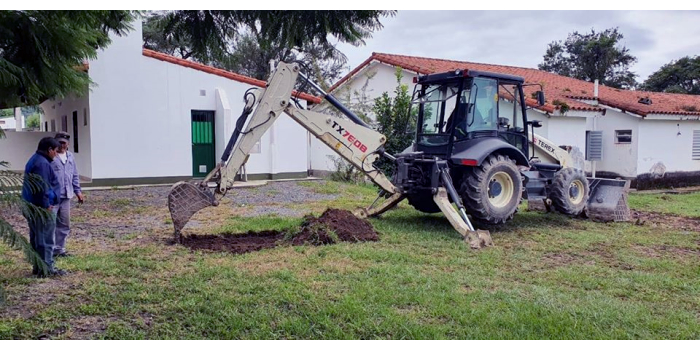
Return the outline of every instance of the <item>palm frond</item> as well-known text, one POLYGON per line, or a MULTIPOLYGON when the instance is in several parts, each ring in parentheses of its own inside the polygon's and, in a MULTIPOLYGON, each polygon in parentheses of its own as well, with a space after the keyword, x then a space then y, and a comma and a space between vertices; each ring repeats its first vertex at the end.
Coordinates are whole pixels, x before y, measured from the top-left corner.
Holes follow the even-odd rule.
MULTIPOLYGON (((52 214, 47 210, 36 206, 24 200, 20 195, 23 184, 26 183, 31 192, 41 191, 45 186, 43 179, 35 174, 24 175, 5 170, 0 170, 0 208, 3 212, 7 212, 11 209, 17 209, 25 215, 45 222, 52 219, 52 214)), ((0 217, 0 240, 12 248, 22 251, 27 261, 31 264, 39 267, 42 273, 48 273, 48 267, 43 260, 36 252, 26 238, 14 229, 4 218, 0 217)), ((0 290, 0 303, 3 299, 4 291, 0 290)), ((0 166, 7 167, 7 162, 0 162, 0 166)))
POLYGON ((10 171, 0 170, 0 195, 8 193, 20 192, 25 182, 28 188, 33 194, 41 191, 47 186, 44 180, 36 174, 20 174, 10 171))
POLYGON ((26 261, 35 266, 38 266, 41 272, 45 274, 48 272, 48 267, 40 256, 36 252, 26 238, 14 229, 8 222, 1 218, 0 219, 0 239, 2 241, 13 249, 20 250, 24 254, 26 261))

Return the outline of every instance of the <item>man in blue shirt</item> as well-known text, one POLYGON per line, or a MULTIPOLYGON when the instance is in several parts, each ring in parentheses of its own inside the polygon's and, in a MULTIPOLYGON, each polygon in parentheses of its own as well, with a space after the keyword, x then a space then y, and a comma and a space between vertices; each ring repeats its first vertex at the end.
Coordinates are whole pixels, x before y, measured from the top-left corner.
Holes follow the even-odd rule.
POLYGON ((68 149, 70 136, 67 132, 58 132, 55 137, 61 146, 58 151, 57 156, 53 159, 52 166, 58 178, 60 186, 60 190, 57 194, 59 198, 59 204, 53 209, 56 216, 55 242, 54 251, 54 257, 65 257, 71 255, 65 250, 66 239, 70 232, 70 218, 71 200, 74 196, 78 198, 79 203, 82 203, 84 199, 79 181, 79 175, 74 156, 68 149))
POLYGON ((57 194, 60 190, 58 180, 51 164, 60 146, 59 142, 51 137, 46 137, 40 140, 36 153, 30 158, 25 167, 25 173, 22 192, 23 199, 35 206, 48 211, 39 215, 36 210, 24 209, 23 214, 27 220, 30 232, 30 242, 32 246, 48 267, 48 271, 43 274, 37 265, 33 267, 33 274, 43 277, 64 275, 65 272, 54 267, 53 252, 54 244, 55 216, 52 208, 59 203, 57 194))

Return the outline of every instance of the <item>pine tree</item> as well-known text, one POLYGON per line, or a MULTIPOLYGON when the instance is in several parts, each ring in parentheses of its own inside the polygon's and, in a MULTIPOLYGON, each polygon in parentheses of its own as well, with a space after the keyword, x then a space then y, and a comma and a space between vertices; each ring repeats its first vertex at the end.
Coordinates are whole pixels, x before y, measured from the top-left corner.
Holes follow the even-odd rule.
POLYGON ((122 36, 131 28, 129 23, 136 17, 137 13, 130 11, 0 11, 0 108, 39 104, 48 98, 55 97, 61 98, 70 93, 86 93, 91 81, 83 68, 84 60, 96 58, 98 49, 106 47, 110 43, 109 32, 122 36))

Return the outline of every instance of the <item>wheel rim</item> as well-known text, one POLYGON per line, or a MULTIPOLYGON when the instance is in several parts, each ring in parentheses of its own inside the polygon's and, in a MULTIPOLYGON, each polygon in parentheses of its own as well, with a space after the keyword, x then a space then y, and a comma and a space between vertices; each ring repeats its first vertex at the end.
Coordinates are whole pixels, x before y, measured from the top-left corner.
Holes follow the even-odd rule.
POLYGON ((569 195, 570 201, 574 204, 580 204, 583 200, 585 192, 585 188, 583 182, 579 180, 574 180, 571 184, 569 190, 569 195))
POLYGON ((512 199, 514 192, 514 186, 512 178, 505 172, 498 172, 493 175, 489 181, 488 193, 489 201, 494 207, 500 208, 506 206, 512 199))

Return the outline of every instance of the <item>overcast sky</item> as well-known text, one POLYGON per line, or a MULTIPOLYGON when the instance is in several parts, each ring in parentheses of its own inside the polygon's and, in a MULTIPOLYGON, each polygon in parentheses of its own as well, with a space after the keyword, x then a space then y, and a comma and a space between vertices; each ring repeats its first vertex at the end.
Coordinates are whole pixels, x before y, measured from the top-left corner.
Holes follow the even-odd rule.
POLYGON ((365 46, 357 47, 341 43, 337 46, 348 57, 350 67, 354 68, 369 57, 374 52, 408 55, 535 68, 541 63, 548 44, 556 40, 565 40, 569 33, 576 31, 585 32, 594 29, 598 32, 613 27, 618 27, 624 38, 622 42, 638 60, 630 69, 638 75, 637 79, 640 83, 664 64, 687 55, 700 55, 700 11, 455 11, 401 10, 395 17, 382 19, 385 28, 373 34, 373 38, 367 40, 365 46))

